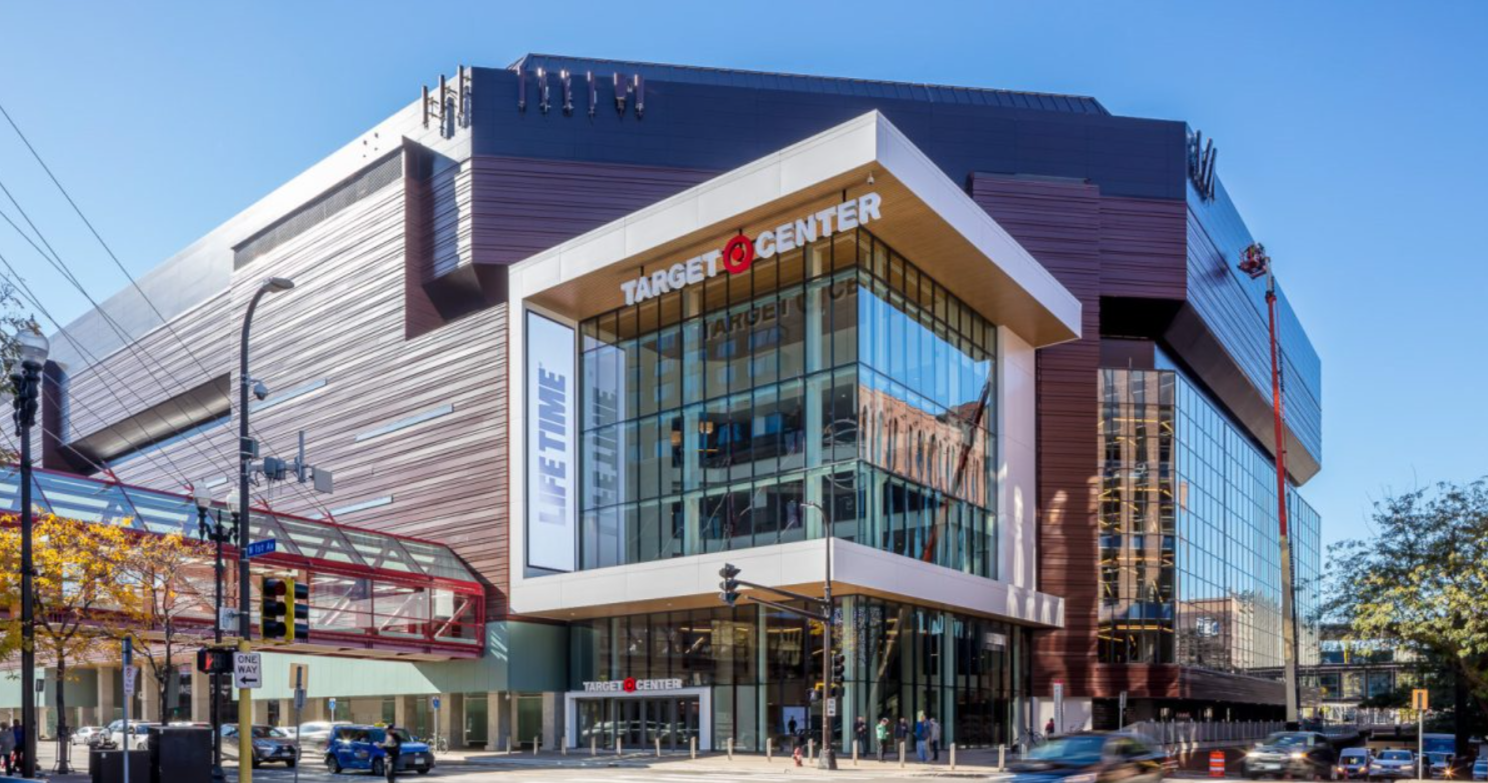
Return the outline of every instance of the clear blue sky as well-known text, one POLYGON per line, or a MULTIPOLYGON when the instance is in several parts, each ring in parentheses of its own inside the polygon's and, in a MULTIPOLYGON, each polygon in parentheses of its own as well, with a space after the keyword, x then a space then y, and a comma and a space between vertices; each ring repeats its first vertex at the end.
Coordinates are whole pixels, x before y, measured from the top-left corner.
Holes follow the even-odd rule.
MULTIPOLYGON (((417 96, 420 86, 461 63, 501 67, 530 51, 780 71, 1088 94, 1119 114, 1186 120, 1215 137, 1222 149, 1218 170, 1255 235, 1266 244, 1324 362, 1325 465, 1303 492, 1325 517, 1324 540, 1362 535, 1371 498, 1439 479, 1464 480, 1488 473, 1488 364, 1481 339, 1488 331, 1488 269, 1482 227, 1488 224, 1488 3, 1256 2, 763 2, 445 3, 327 2, 15 3, 0 4, 0 101, 13 114, 132 273, 143 272, 417 96)), ((126 282, 38 172, 7 126, 0 124, 0 176, 100 300, 126 282)), ((0 224, 0 252, 18 263, 57 317, 68 320, 87 307, 6 225, 0 224)))

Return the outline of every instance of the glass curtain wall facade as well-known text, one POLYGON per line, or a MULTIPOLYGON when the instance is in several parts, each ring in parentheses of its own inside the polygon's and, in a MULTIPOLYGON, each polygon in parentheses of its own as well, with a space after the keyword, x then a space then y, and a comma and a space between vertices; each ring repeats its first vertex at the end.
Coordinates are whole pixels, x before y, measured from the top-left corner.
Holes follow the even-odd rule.
MULTIPOLYGON (((819 737, 822 705, 809 698, 821 672, 822 625, 762 606, 738 606, 579 621, 570 626, 570 689, 581 690, 585 681, 678 678, 686 688, 712 687, 712 748, 723 748, 730 736, 739 750, 764 750, 765 737, 774 738, 776 748, 790 748, 790 726, 819 737)), ((1026 693, 1027 635, 1011 624, 859 596, 842 599, 833 643, 847 655, 846 690, 834 729, 844 751, 852 749, 842 731, 862 715, 871 726, 881 717, 914 719, 922 711, 943 725, 943 743, 985 747, 1010 742, 1019 695, 1026 693)), ((601 747, 613 747, 616 737, 611 732, 595 738, 601 747)), ((616 725, 597 715, 589 727, 616 725)))
MULTIPOLYGON (((1248 439, 1208 397, 1178 370, 1102 369, 1100 379, 1100 560, 1102 592, 1098 657, 1105 663, 1172 663, 1237 673, 1276 669, 1283 664, 1280 563, 1276 511, 1274 462, 1248 439)), ((1320 518, 1290 487, 1288 504, 1296 588, 1299 664, 1314 664, 1317 653, 1317 585, 1320 572, 1320 518)))
POLYGON ((840 538, 982 576, 995 577, 994 410, 995 327, 869 233, 858 228, 760 262, 743 274, 723 276, 582 322, 581 568, 588 569, 823 537, 827 527, 840 538), (977 426, 971 425, 984 398, 988 403, 977 426), (814 503, 823 513, 804 513, 814 503))

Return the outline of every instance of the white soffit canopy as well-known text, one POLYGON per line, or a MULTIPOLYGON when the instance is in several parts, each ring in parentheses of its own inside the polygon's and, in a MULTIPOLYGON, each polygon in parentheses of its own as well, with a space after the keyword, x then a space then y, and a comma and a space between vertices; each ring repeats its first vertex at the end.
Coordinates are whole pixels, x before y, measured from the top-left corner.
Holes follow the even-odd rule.
POLYGON ((993 323, 1007 326, 1037 348, 1079 338, 1081 305, 1050 273, 880 113, 865 114, 511 266, 509 295, 515 304, 527 299, 575 319, 587 317, 626 304, 620 284, 720 247, 739 230, 753 237, 760 231, 873 191, 882 197, 881 217, 865 227, 993 323))

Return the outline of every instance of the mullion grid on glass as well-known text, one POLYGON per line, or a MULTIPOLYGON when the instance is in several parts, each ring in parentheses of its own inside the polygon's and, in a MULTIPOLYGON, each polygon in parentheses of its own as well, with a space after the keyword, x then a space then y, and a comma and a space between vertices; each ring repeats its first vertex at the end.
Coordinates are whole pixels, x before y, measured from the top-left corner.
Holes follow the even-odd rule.
MULTIPOLYGON (((684 313, 679 294, 667 294, 653 310, 619 310, 590 319, 580 327, 596 348, 584 352, 586 365, 608 349, 623 353, 624 412, 654 415, 605 426, 584 413, 583 481, 596 481, 593 444, 617 433, 629 456, 616 493, 585 492, 583 549, 608 546, 622 551, 620 557, 584 555, 585 567, 783 541, 802 515, 801 508, 783 508, 768 497, 772 486, 792 497, 792 472, 859 459, 865 436, 857 400, 871 371, 859 368, 869 357, 862 302, 870 298, 857 282, 887 288, 885 274, 898 284, 888 293, 899 315, 893 366, 912 379, 913 388, 898 384, 895 398, 926 414, 945 418, 950 399, 973 400, 983 374, 990 375, 992 351, 981 336, 993 328, 916 268, 866 232, 857 231, 851 240, 817 244, 766 269, 772 277, 760 283, 752 274, 709 279, 703 292, 692 292, 684 313), (699 503, 698 545, 674 541, 692 529, 668 517, 684 516, 699 503), (804 418, 787 431, 783 411, 791 398, 801 399, 804 418), (798 344, 786 345, 784 319, 799 320, 804 332, 798 344), (819 409, 823 430, 811 432, 812 406, 819 409), (697 460, 689 443, 694 427, 701 429, 697 460), (757 489, 746 502, 735 496, 737 487, 757 489), (777 452, 760 467, 754 455, 777 452), (800 463, 802 444, 814 457, 800 463), (775 325, 758 328, 760 319, 774 318, 775 325), (760 508, 763 526, 749 518, 760 508), (753 385, 758 376, 774 383, 753 385), (809 322, 814 308, 821 322, 809 322), (621 527, 625 541, 613 541, 621 527), (805 428, 804 444, 795 436, 805 428)), ((934 524, 945 524, 934 546, 935 562, 991 576, 996 533, 989 510, 971 513, 958 497, 934 524)), ((937 493, 946 493, 952 458, 938 439, 908 447, 904 465, 917 465, 919 479, 937 493)), ((969 484, 992 502, 991 414, 982 426, 984 468, 969 484)), ((858 533, 833 519, 834 530, 858 533)), ((925 545, 924 530, 914 531, 914 540, 925 545)))

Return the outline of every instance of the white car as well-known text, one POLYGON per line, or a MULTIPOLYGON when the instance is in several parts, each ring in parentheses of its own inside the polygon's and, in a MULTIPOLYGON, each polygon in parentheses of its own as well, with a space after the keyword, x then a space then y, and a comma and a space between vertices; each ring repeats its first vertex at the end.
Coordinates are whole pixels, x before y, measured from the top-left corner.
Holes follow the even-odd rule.
POLYGON ((95 743, 95 739, 103 735, 104 731, 103 727, 95 726, 86 726, 75 729, 72 733, 70 740, 72 745, 86 745, 90 746, 95 743))
POLYGON ((151 722, 139 722, 131 721, 129 725, 129 732, 130 736, 127 748, 125 747, 122 721, 119 721, 117 727, 113 727, 109 734, 109 747, 135 750, 147 748, 149 734, 160 729, 162 724, 151 722))

